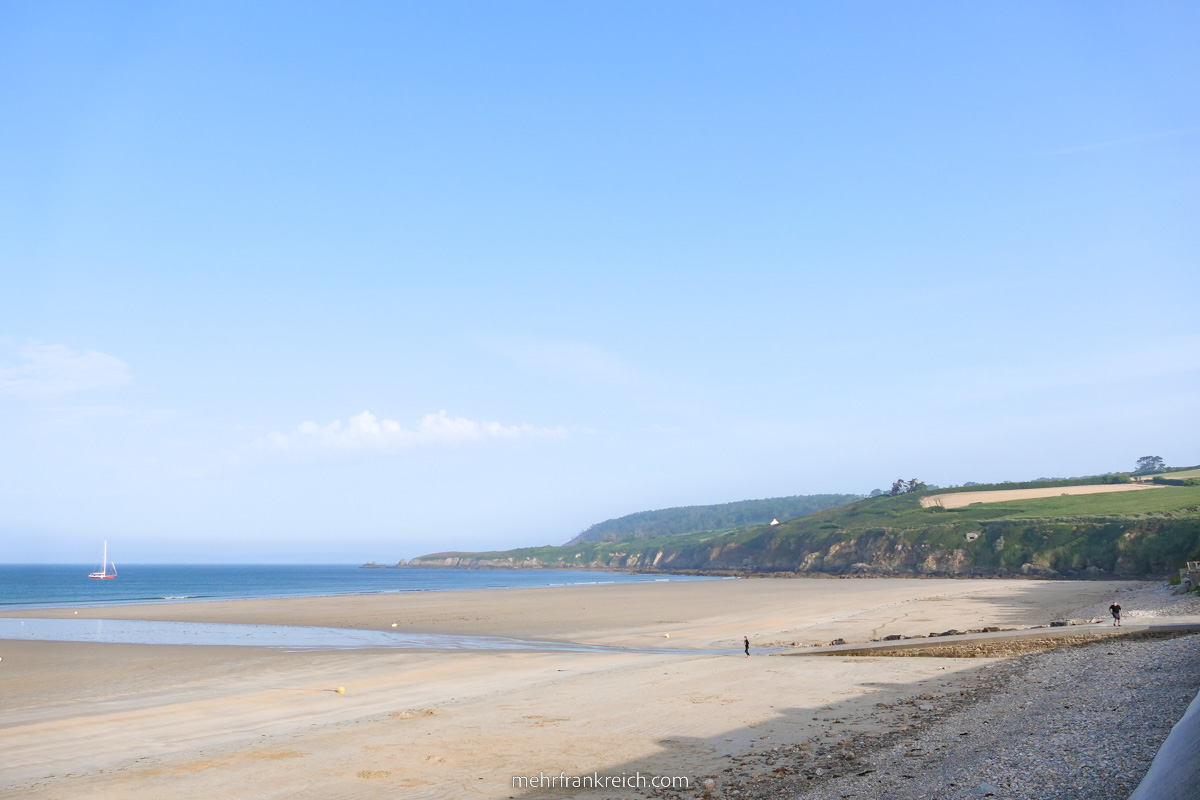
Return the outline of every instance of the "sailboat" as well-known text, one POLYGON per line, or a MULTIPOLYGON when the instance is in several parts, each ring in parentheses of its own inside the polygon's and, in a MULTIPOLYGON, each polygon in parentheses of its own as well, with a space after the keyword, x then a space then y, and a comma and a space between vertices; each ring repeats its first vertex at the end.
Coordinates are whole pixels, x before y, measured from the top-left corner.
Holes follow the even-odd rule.
POLYGON ((117 575, 115 564, 112 564, 114 570, 111 574, 106 571, 109 564, 107 557, 107 540, 104 543, 104 553, 102 561, 102 570, 90 573, 88 577, 92 579, 115 579, 117 575))

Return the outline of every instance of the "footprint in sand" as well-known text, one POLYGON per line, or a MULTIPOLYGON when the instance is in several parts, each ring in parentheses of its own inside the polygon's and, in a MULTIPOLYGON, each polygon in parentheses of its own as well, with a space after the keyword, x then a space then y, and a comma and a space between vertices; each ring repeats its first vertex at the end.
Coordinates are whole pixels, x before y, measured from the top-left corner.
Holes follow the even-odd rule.
POLYGON ((531 721, 535 726, 542 726, 551 725, 560 722, 569 721, 570 718, 552 718, 541 715, 526 715, 521 718, 531 721))
POLYGON ((411 719, 420 716, 435 716, 444 714, 442 710, 433 708, 423 708, 416 711, 405 711, 390 713, 389 717, 395 719, 411 719))

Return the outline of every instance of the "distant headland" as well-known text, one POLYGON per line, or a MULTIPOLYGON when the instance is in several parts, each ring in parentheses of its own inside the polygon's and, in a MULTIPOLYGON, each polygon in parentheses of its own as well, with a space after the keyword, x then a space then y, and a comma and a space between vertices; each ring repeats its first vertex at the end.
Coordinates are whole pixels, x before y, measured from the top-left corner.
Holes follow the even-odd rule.
POLYGON ((811 495, 641 512, 594 525, 562 545, 527 547, 504 551, 430 553, 385 566, 370 561, 363 568, 546 569, 626 570, 726 574, 901 576, 962 576, 1095 578, 1163 576, 1200 557, 1200 466, 1171 468, 1155 464, 1154 468, 1099 475, 941 488, 913 479, 896 481, 888 492, 878 488, 869 495, 811 495))

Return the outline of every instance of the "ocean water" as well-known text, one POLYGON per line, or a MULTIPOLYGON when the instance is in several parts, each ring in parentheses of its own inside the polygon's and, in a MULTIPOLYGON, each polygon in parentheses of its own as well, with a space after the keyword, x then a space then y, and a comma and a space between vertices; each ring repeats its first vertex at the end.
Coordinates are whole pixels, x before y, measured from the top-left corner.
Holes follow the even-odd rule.
POLYGON ((265 647, 291 651, 370 648, 443 650, 641 653, 666 654, 733 654, 740 650, 702 650, 675 648, 626 648, 557 641, 529 640, 495 636, 416 633, 405 631, 292 626, 130 620, 14 618, 0 617, 0 644, 5 640, 174 645, 209 645, 265 647))
POLYGON ((701 576, 671 576, 568 570, 365 569, 353 565, 119 565, 116 580, 94 580, 87 577, 97 565, 0 564, 0 609, 8 609, 78 605, 101 605, 177 601, 441 591, 674 581, 712 580, 701 576))

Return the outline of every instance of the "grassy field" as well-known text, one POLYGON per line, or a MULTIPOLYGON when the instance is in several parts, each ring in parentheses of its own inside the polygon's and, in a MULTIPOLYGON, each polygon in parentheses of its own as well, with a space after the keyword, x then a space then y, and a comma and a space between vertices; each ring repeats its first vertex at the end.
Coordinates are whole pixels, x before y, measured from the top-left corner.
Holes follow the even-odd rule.
POLYGON ((1142 491, 1053 497, 988 504, 991 508, 1004 511, 1000 516, 1007 518, 1047 518, 1083 516, 1110 516, 1172 513, 1187 510, 1195 511, 1200 510, 1200 487, 1181 487, 1167 486, 1162 488, 1142 491))
POLYGON ((1166 478, 1179 479, 1200 478, 1200 468, 1199 468, 1176 472, 1161 473, 1161 477, 1166 478))

